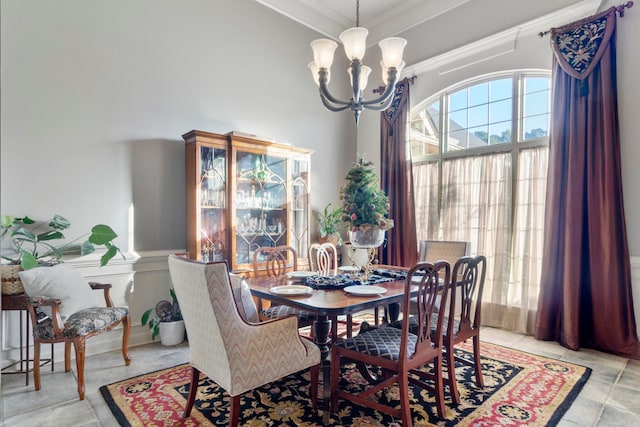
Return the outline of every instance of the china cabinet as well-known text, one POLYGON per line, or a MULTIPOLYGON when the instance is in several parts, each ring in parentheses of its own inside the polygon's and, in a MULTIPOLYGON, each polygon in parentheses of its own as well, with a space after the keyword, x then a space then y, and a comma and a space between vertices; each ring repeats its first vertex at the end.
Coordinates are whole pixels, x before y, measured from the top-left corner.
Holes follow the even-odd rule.
POLYGON ((252 271, 253 253, 260 246, 291 245, 297 250, 300 260, 306 260, 309 243, 309 231, 310 209, 309 200, 310 158, 312 151, 235 132, 231 132, 223 135, 194 130, 183 135, 185 142, 187 249, 191 258, 206 261, 227 260, 232 271, 252 271))

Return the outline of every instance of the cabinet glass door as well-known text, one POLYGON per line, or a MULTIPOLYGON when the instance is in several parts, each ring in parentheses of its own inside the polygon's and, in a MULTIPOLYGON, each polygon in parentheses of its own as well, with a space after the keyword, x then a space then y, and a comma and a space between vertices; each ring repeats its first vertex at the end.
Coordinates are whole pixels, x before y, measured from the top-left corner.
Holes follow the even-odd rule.
POLYGON ((200 183, 198 204, 200 208, 199 222, 200 248, 200 260, 205 262, 227 260, 226 235, 226 187, 227 171, 226 150, 202 145, 200 149, 200 183))
POLYGON ((292 162, 291 179, 292 186, 291 193, 290 227, 291 239, 291 244, 297 251, 300 258, 308 258, 308 248, 310 243, 309 232, 309 214, 308 210, 309 204, 309 161, 305 160, 294 159, 292 162))
POLYGON ((288 220, 287 215, 287 183, 286 179, 287 165, 287 158, 261 153, 253 153, 238 151, 236 155, 235 199, 236 224, 234 237, 235 259, 236 264, 252 264, 254 251, 260 247, 286 245, 287 241, 288 220))

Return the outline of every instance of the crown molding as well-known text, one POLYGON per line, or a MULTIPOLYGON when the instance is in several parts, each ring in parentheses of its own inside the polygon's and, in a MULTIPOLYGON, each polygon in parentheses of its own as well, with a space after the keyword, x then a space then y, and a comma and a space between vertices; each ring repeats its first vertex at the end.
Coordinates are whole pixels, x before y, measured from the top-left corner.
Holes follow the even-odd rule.
POLYGON ((402 73, 402 77, 419 75, 436 69, 440 69, 448 65, 454 66, 443 73, 449 72, 515 51, 517 38, 532 35, 585 17, 595 13, 600 5, 601 0, 585 0, 578 4, 567 7, 543 16, 523 23, 519 25, 464 46, 405 67, 402 73), (464 60, 464 64, 453 64, 464 60))

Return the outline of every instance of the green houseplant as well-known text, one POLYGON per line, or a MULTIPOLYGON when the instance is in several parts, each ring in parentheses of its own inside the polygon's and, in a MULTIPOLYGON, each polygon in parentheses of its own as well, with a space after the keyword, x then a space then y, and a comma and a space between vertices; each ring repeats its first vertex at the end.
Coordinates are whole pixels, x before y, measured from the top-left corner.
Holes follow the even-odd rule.
POLYGON ((70 222, 60 215, 56 214, 49 220, 45 222, 38 222, 28 216, 16 217, 9 215, 1 215, 0 220, 0 242, 2 246, 2 263, 0 267, 1 275, 2 293, 8 295, 20 294, 25 291, 19 276, 19 270, 27 270, 42 265, 49 265, 59 261, 66 254, 79 254, 83 256, 94 252, 97 246, 103 246, 107 249, 100 259, 101 266, 106 265, 120 250, 112 241, 118 236, 109 225, 99 224, 92 227, 91 232, 69 242, 59 243, 65 239, 64 231, 70 228, 70 222), (80 239, 88 235, 87 239, 80 244, 80 239))
POLYGON ((94 252, 97 246, 104 246, 108 250, 101 256, 101 266, 106 265, 120 250, 113 242, 117 235, 110 226, 102 224, 95 225, 88 234, 88 238, 80 244, 78 242, 82 236, 71 241, 61 244, 56 244, 65 239, 63 232, 71 227, 70 222, 60 215, 56 214, 49 220, 45 222, 38 222, 27 216, 19 217, 14 217, 10 215, 2 215, 0 219, 1 241, 9 240, 12 247, 9 256, 3 251, 2 258, 10 264, 19 264, 25 270, 60 260, 64 254, 79 253, 83 256, 94 252))
POLYGON ((323 238, 337 245, 342 244, 342 238, 339 232, 339 228, 342 223, 342 209, 338 206, 334 206, 330 203, 324 207, 323 212, 318 212, 317 215, 319 223, 320 233, 321 238, 323 238))
POLYGON ((341 219, 350 226, 350 231, 364 231, 373 228, 378 228, 382 230, 387 230, 393 227, 394 223, 392 219, 387 218, 390 207, 387 195, 379 188, 379 179, 373 167, 373 162, 366 162, 360 156, 357 161, 347 173, 344 184, 340 190, 340 198, 343 203, 341 219))
POLYGON ((181 343, 184 339, 184 323, 179 305, 174 289, 170 289, 171 302, 167 300, 160 300, 154 307, 147 310, 142 314, 141 323, 143 326, 147 324, 152 333, 152 341, 159 335, 163 345, 175 345, 181 343))

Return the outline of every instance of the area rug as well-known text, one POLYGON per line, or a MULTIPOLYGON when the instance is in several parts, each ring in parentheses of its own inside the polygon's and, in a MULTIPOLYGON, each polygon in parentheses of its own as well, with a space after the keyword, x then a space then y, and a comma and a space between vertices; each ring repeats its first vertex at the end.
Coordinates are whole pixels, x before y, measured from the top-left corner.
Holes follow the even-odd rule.
MULTIPOLYGON (((482 365, 485 386, 482 390, 475 386, 472 368, 461 365, 456 370, 462 404, 454 406, 446 393, 447 411, 445 419, 438 419, 432 395, 419 388, 412 390, 411 409, 414 426, 526 426, 555 426, 583 387, 592 371, 588 368, 487 343, 481 343, 482 365)), ((185 364, 104 386, 100 390, 116 419, 123 426, 192 426, 228 424, 229 395, 206 377, 200 381, 195 405, 188 420, 181 417, 189 390, 190 366, 185 364)), ((240 426, 322 426, 322 419, 312 414, 309 396, 309 371, 304 371, 244 394, 241 399, 240 426)), ((340 400, 338 411, 331 415, 331 426, 399 426, 401 422, 388 415, 340 400)), ((366 383, 352 363, 343 366, 343 387, 357 388, 366 383)), ((381 399, 399 404, 397 387, 384 393, 381 399)), ((463 346, 457 351, 460 356, 471 360, 470 347, 463 346)))

